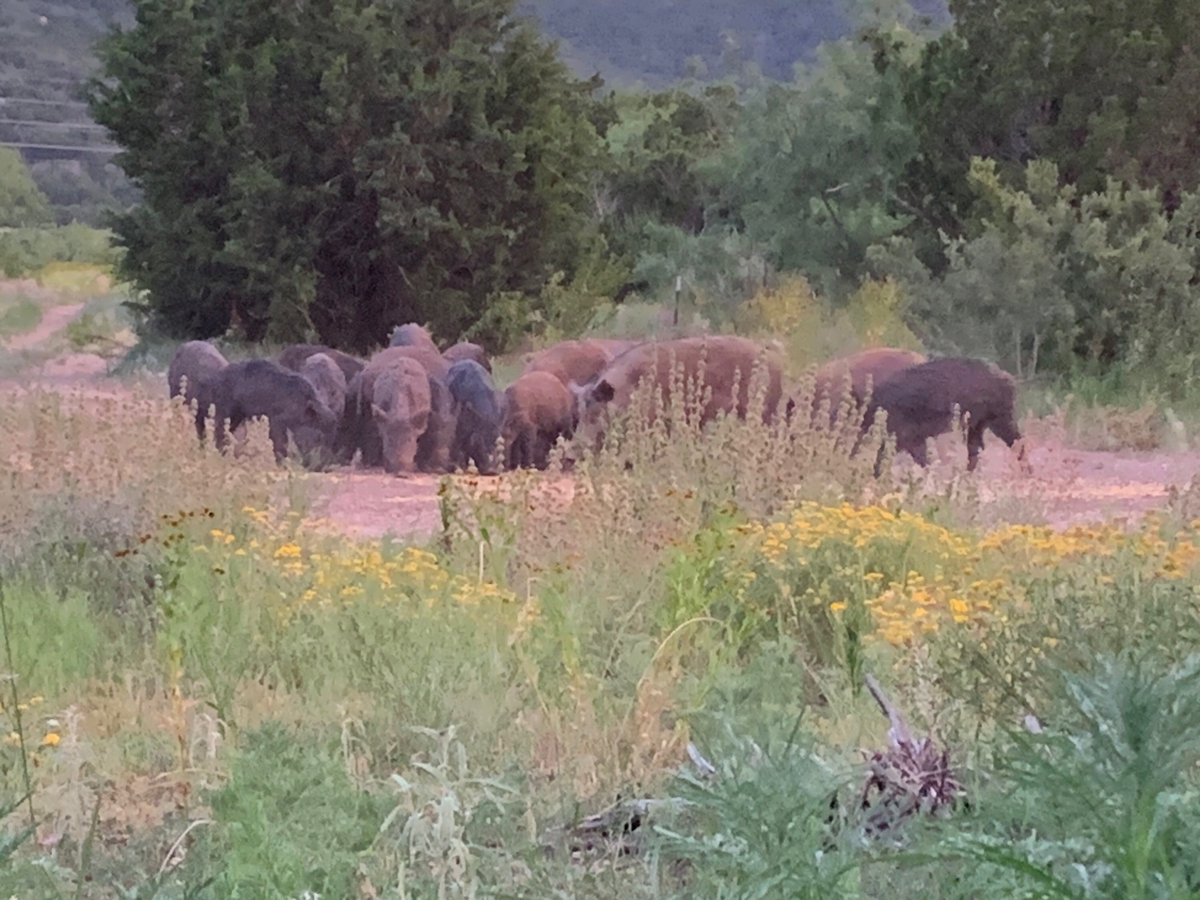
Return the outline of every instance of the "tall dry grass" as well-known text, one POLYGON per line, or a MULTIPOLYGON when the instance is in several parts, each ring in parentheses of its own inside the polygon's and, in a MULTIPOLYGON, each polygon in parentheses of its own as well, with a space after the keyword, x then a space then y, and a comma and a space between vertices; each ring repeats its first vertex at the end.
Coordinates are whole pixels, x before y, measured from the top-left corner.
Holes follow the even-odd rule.
POLYGON ((160 515, 204 507, 223 510, 265 502, 270 483, 279 477, 264 450, 264 428, 253 428, 243 451, 235 459, 197 441, 191 411, 143 388, 123 389, 78 386, 66 389, 42 387, 0 391, 0 536, 16 536, 43 505, 58 497, 128 512, 130 531, 148 528, 160 515))

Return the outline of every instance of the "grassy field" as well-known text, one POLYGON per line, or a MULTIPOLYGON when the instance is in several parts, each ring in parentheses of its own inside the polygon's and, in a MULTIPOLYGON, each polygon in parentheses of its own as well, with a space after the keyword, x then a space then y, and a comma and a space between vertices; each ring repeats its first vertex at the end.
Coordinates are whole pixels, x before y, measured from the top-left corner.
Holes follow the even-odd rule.
POLYGON ((867 463, 847 458, 848 436, 725 421, 702 434, 677 415, 615 434, 612 447, 574 472, 447 479, 441 493, 443 528, 430 544, 350 540, 311 515, 312 474, 273 466, 263 433, 253 432, 248 453, 229 460, 197 446, 184 410, 153 394, 89 388, 0 394, 0 565, 6 662, 0 768, 11 840, 0 847, 0 894, 24 897, 1114 897, 1194 897, 1200 888, 1200 820, 1195 761, 1200 750, 1200 551, 1189 493, 1134 530, 1109 525, 1063 530, 981 522, 967 489, 937 494, 870 478, 867 463), (889 748, 888 723, 863 685, 872 674, 930 747, 889 748))
MULTIPOLYGON (((431 540, 349 538, 313 512, 328 477, 274 464, 264 428, 252 428, 244 453, 227 459, 196 443, 187 411, 165 400, 160 374, 171 348, 132 343, 119 292, 77 266, 49 276, 79 312, 39 353, 100 353, 123 377, 0 392, 0 645, 8 677, 0 687, 0 896, 47 898, 742 898, 1191 898, 1200 895, 1200 655, 1200 490, 1184 489, 1135 527, 1115 523, 1051 530, 1023 500, 986 505, 959 466, 934 479, 874 480, 869 458, 848 455, 859 430, 849 415, 838 432, 722 421, 701 432, 683 411, 661 412, 610 433, 608 448, 571 471, 442 480, 441 527, 431 540), (874 677, 907 723, 890 722, 867 688, 874 677)), ((1032 387, 1024 400, 1080 447, 1163 447, 1176 434, 1161 402, 1081 379, 1070 394, 1032 387)), ((905 343, 885 296, 867 299, 821 329, 800 289, 762 296, 745 325, 782 333, 795 370, 858 339, 905 343)), ((662 315, 649 307, 610 324, 613 334, 662 315)), ((498 363, 499 380, 520 370, 520 356, 498 363)))

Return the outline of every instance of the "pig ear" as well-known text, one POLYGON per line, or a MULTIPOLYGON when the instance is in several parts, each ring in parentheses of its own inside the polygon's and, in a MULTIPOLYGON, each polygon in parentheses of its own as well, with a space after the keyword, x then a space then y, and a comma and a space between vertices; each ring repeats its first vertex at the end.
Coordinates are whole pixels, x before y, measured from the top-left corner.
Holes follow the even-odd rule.
POLYGON ((590 393, 590 399, 595 402, 602 403, 610 402, 615 397, 615 391, 612 385, 606 380, 600 380, 592 389, 590 393))

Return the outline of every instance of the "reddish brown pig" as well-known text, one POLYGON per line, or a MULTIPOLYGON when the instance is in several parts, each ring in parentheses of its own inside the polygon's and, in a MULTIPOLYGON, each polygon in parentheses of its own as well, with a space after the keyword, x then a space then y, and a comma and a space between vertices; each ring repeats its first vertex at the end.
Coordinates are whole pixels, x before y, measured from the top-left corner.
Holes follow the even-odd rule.
POLYGON ((509 468, 531 467, 546 468, 550 451, 560 436, 570 439, 575 429, 574 399, 570 390, 559 379, 549 372, 536 371, 523 374, 505 390, 505 416, 502 430, 509 468))
POLYGON ((477 363, 489 373, 492 371, 487 351, 480 345, 465 341, 461 341, 445 349, 442 354, 448 363, 452 364, 461 360, 470 360, 477 363))
POLYGON ((912 366, 925 362, 925 357, 913 351, 890 348, 875 348, 856 353, 825 363, 816 370, 812 407, 814 415, 823 401, 828 401, 831 419, 835 417, 844 400, 847 388, 856 408, 862 408, 867 403, 870 394, 884 382, 899 372, 912 366))
POLYGON ((681 367, 685 381, 697 379, 703 362, 703 378, 699 389, 710 394, 700 414, 701 426, 721 412, 735 412, 740 419, 746 416, 750 400, 750 388, 757 366, 766 366, 767 388, 763 409, 754 411, 767 423, 775 416, 782 394, 782 367, 779 353, 744 338, 729 336, 707 336, 644 344, 627 351, 606 368, 595 381, 576 390, 580 432, 586 444, 595 446, 602 440, 608 413, 628 409, 634 391, 645 378, 654 377, 665 403, 670 405, 674 368, 681 367))
POLYGON ((526 363, 523 374, 541 371, 553 374, 563 385, 583 384, 595 378, 613 360, 613 355, 600 342, 586 339, 563 341, 533 355, 526 363))
POLYGON ((371 363, 378 361, 380 365, 385 365, 401 357, 413 359, 422 365, 431 376, 444 381, 451 365, 435 347, 417 343, 416 344, 388 347, 375 354, 371 359, 371 363))
POLYGON ((590 338, 589 341, 603 348, 613 361, 614 359, 645 342, 641 340, 623 339, 595 338, 590 338))
POLYGON ((389 346, 393 347, 404 346, 425 346, 436 351, 437 347, 430 333, 423 327, 415 323, 410 323, 396 326, 389 335, 389 346))

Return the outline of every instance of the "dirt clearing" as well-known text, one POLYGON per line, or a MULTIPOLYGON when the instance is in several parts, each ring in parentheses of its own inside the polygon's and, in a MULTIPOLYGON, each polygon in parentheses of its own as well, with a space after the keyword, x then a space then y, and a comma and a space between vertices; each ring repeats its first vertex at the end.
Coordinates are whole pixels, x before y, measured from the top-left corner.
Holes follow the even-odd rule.
MULTIPOLYGON (((1005 520, 1046 521, 1058 529, 1086 522, 1136 518, 1165 504, 1172 487, 1183 488, 1200 469, 1200 451, 1111 452, 1078 450, 1067 446, 1061 435, 1048 428, 1045 433, 1033 432, 1027 440, 1032 475, 1021 470, 1014 453, 994 438, 989 439, 977 474, 963 478, 977 490, 982 508, 1005 520)), ((344 469, 308 476, 314 490, 313 513, 325 526, 355 537, 405 536, 424 537, 436 533, 441 526, 436 475, 391 476, 384 473, 344 469)), ((84 388, 113 398, 133 389, 105 376, 106 360, 93 354, 70 354, 51 358, 29 375, 0 383, 0 390, 22 390, 34 385, 60 390, 84 388)), ((7 342, 7 350, 33 350, 48 342, 82 311, 81 304, 48 307, 38 327, 7 342)), ((904 459, 897 463, 899 475, 942 481, 965 463, 965 449, 946 437, 938 442, 939 455, 952 462, 933 466, 931 473, 922 473, 904 459)), ((556 486, 554 503, 569 502, 570 485, 556 486)), ((503 480, 475 477, 480 487, 502 484, 503 480)), ((162 397, 168 392, 163 378, 162 397)))

